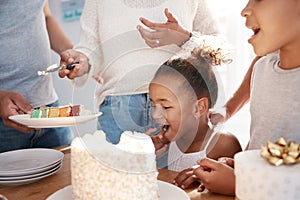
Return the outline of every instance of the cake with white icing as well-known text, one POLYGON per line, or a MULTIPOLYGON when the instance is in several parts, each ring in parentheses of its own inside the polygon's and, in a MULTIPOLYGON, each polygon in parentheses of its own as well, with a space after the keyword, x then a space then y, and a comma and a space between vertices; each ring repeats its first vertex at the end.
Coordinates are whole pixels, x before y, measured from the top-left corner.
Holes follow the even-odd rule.
POLYGON ((235 161, 236 190, 236 195, 239 200, 284 200, 282 199, 291 200, 300 200, 300 163, 291 165, 287 165, 275 166, 267 162, 264 158, 260 156, 260 150, 248 150, 250 151, 241 152, 235 155, 234 159, 235 161))
POLYGON ((74 200, 90 199, 89 200, 109 199, 140 200, 138 199, 151 200, 159 199, 157 179, 158 172, 156 168, 155 153, 154 146, 150 137, 141 133, 125 131, 122 135, 119 143, 114 145, 106 141, 104 131, 97 131, 93 134, 87 134, 82 137, 78 137, 73 140, 71 147, 71 163, 72 185, 73 190, 72 194, 74 200))

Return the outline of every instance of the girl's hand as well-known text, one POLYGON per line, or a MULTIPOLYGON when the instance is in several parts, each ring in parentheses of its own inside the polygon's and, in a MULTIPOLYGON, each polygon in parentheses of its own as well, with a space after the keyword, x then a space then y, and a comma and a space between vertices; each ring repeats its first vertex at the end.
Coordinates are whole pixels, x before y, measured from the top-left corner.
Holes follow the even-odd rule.
POLYGON ((197 184, 199 183, 198 178, 194 175, 193 170, 200 166, 197 165, 190 168, 188 168, 180 172, 175 179, 174 178, 173 184, 183 189, 186 189, 195 184, 197 184))
POLYGON ((162 128, 160 132, 156 135, 155 136, 151 136, 151 138, 154 144, 155 148, 155 150, 158 150, 162 148, 166 145, 170 143, 170 142, 165 136, 165 132, 167 131, 162 128))
MULTIPOLYGON (((235 180, 234 169, 226 164, 207 158, 204 159, 197 162, 201 167, 198 168, 194 170, 194 175, 200 180, 203 186, 207 189, 212 192, 228 195, 234 195, 235 193, 235 180)), ((203 191, 203 188, 200 188, 199 191, 203 191)))
POLYGON ((59 70, 59 77, 62 78, 66 77, 66 76, 70 79, 75 79, 73 78, 79 77, 89 72, 90 66, 88 62, 88 58, 82 53, 76 51, 72 49, 70 49, 61 53, 61 58, 60 65, 63 66, 62 69, 59 70), (74 68, 71 70, 66 69, 66 66, 75 62, 79 62, 79 64, 76 64, 74 68))
POLYGON ((177 19, 176 19, 170 11, 166 8, 164 12, 167 19, 167 23, 155 23, 148 20, 144 18, 140 18, 140 20, 145 26, 149 28, 150 29, 146 29, 139 25, 137 27, 142 37, 145 41, 147 45, 153 48, 157 47, 171 44, 175 44, 179 46, 181 45, 188 40, 190 36, 190 32, 181 26, 177 19))
POLYGON ((218 161, 227 165, 233 168, 234 168, 234 159, 233 158, 225 157, 220 157, 218 160, 218 161))
MULTIPOLYGON (((165 134, 166 130, 163 128, 161 128, 161 130, 157 135, 153 136, 151 136, 152 141, 154 145, 155 149, 156 156, 158 157, 164 153, 167 149, 167 144, 171 143, 170 142, 165 136, 165 134)), ((154 128, 151 128, 145 132, 145 134, 150 135, 156 131, 158 129, 154 128)))
POLYGON ((225 108, 221 108, 219 109, 210 109, 208 114, 208 118, 209 118, 211 123, 214 125, 218 125, 226 122, 228 118, 226 111, 226 109, 225 108))

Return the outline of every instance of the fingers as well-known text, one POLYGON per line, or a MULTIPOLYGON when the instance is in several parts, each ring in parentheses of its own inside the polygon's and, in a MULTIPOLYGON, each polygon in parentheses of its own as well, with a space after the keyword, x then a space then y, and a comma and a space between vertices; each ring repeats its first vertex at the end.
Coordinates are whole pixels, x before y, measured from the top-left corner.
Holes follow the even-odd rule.
POLYGON ((145 134, 150 136, 151 135, 158 129, 156 128, 152 128, 148 129, 145 133, 145 134))
POLYGON ((157 135, 160 141, 160 143, 165 144, 169 144, 171 141, 166 137, 166 133, 168 129, 167 129, 165 124, 162 128, 161 126, 161 130, 159 134, 157 135))
MULTIPOLYGON (((168 23, 156 23, 152 22, 145 18, 141 17, 140 19, 141 23, 145 25, 147 27, 153 30, 156 30, 160 28, 170 28, 170 24, 168 23)), ((172 14, 170 12, 171 17, 170 19, 173 20, 172 18, 173 18, 172 14)))
POLYGON ((197 168, 193 170, 193 173, 197 178, 198 179, 202 182, 206 182, 208 178, 210 172, 203 169, 204 168, 198 167, 200 168, 197 168))
POLYGON ((216 170, 217 168, 220 164, 219 162, 212 159, 206 158, 203 159, 196 162, 201 166, 201 167, 205 169, 206 168, 213 170, 216 170))
POLYGON ((99 84, 103 84, 104 83, 104 79, 102 77, 102 71, 100 70, 92 76, 99 84))
MULTIPOLYGON (((165 145, 170 143, 170 141, 164 136, 166 131, 166 130, 162 128, 161 129, 160 133, 159 133, 156 135, 151 137, 152 140, 154 144, 155 148, 156 151, 164 147, 168 147, 165 145)), ((148 130, 147 129, 146 134, 151 134, 157 130, 156 128, 152 128, 148 130)))
POLYGON ((234 168, 234 160, 235 159, 226 157, 222 157, 218 159, 218 161, 227 165, 233 168, 234 168))
POLYGON ((89 65, 87 56, 81 53, 71 49, 70 49, 61 53, 61 61, 60 63, 62 67, 59 71, 58 73, 60 78, 63 78, 67 76, 69 79, 73 79, 79 76, 81 76, 89 71, 89 65), (72 70, 68 70, 66 66, 75 62, 78 62, 72 70))
POLYGON ((215 160, 209 158, 205 158, 196 162, 201 166, 201 167, 205 169, 205 168, 207 169, 216 170, 219 166, 221 163, 215 160))
POLYGON ((163 133, 158 135, 159 139, 162 144, 167 144, 171 142, 165 137, 165 132, 163 133))
MULTIPOLYGON (((78 59, 76 55, 73 50, 70 49, 65 51, 60 54, 61 59, 60 64, 62 66, 62 70, 61 68, 58 73, 60 78, 63 78, 67 76, 69 77, 71 73, 76 67, 76 65, 73 69, 73 70, 67 70, 66 66, 69 64, 71 64, 77 61, 78 59)), ((72 78, 72 75, 71 76, 72 78)))
POLYGON ((171 12, 169 12, 168 8, 165 8, 164 12, 166 17, 167 17, 167 21, 173 23, 178 23, 177 19, 175 18, 171 12))
POLYGON ((161 139, 160 141, 159 136, 155 135, 157 136, 152 136, 151 138, 154 145, 156 151, 164 147, 166 144, 161 142, 161 139))
POLYGON ((175 185, 182 188, 182 189, 186 189, 187 188, 197 181, 197 179, 195 175, 193 173, 194 168, 193 170, 193 168, 189 168, 187 169, 186 169, 180 172, 174 180, 173 183, 175 185))
POLYGON ((161 40, 159 40, 159 36, 158 36, 157 32, 155 32, 147 30, 141 26, 138 25, 137 28, 140 33, 140 34, 145 41, 146 44, 152 48, 158 47, 162 45, 161 42, 161 40))
POLYGON ((24 114, 31 113, 31 112, 33 109, 33 107, 25 100, 23 96, 17 93, 11 93, 11 97, 10 97, 13 104, 17 107, 16 110, 18 112, 13 114, 24 114))
POLYGON ((166 145, 165 145, 159 149, 155 151, 156 157, 158 158, 162 155, 168 150, 168 146, 166 145))
POLYGON ((66 65, 63 65, 62 69, 60 69, 58 73, 59 73, 59 77, 62 78, 66 77, 66 75, 69 79, 73 79, 77 77, 81 66, 80 65, 81 64, 76 65, 72 70, 68 70, 66 65))
POLYGON ((34 129, 32 129, 20 124, 16 123, 9 119, 9 115, 10 116, 21 114, 25 114, 30 113, 33 109, 31 105, 25 100, 23 96, 17 93, 11 92, 4 92, 0 98, 0 114, 4 124, 5 125, 9 127, 14 128, 20 131, 27 133, 34 129))
POLYGON ((75 51, 71 49, 69 49, 65 51, 60 54, 61 60, 61 65, 65 64, 66 65, 73 63, 77 60, 77 57, 75 53, 74 53, 75 51))
POLYGON ((145 18, 141 17, 140 19, 141 23, 145 25, 147 27, 151 29, 162 28, 168 28, 169 26, 168 22, 171 23, 178 23, 178 21, 175 17, 168 9, 169 8, 165 8, 164 12, 167 19, 167 23, 156 23, 152 22, 149 20, 145 18))
POLYGON ((158 23, 154 23, 150 21, 145 18, 141 17, 140 19, 141 23, 145 25, 147 27, 151 29, 153 29, 158 26, 162 24, 158 23))
POLYGON ((203 159, 196 162, 201 166, 193 170, 195 176, 199 179, 200 179, 201 182, 206 183, 209 176, 211 172, 212 171, 216 170, 220 164, 220 163, 214 160, 208 158, 204 158, 206 159, 203 159))

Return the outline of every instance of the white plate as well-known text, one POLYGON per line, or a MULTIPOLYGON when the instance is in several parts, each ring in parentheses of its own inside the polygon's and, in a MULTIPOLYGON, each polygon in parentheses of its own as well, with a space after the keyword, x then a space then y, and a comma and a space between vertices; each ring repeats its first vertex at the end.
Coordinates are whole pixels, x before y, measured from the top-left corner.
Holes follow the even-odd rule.
POLYGON ((0 154, 0 176, 6 176, 15 175, 13 176, 22 175, 36 173, 42 169, 45 170, 45 168, 63 159, 64 155, 62 152, 56 150, 43 148, 34 148, 30 149, 25 149, 6 152, 0 154))
POLYGON ((45 167, 40 168, 36 169, 34 169, 26 171, 16 172, 18 173, 14 172, 11 172, 3 174, 0 175, 0 179, 12 177, 22 176, 33 175, 37 173, 41 173, 45 171, 47 171, 62 163, 62 160, 59 160, 59 161, 45 167))
POLYGON ((51 170, 47 173, 43 175, 31 178, 18 180, 14 180, 0 181, 0 185, 11 186, 15 186, 27 184, 35 182, 39 180, 47 177, 54 174, 60 170, 62 166, 61 164, 60 166, 51 170))
POLYGON ((55 165, 48 169, 44 170, 40 172, 35 173, 26 175, 10 176, 2 176, 0 177, 0 181, 8 181, 17 180, 33 178, 40 176, 41 176, 48 173, 53 170, 58 169, 62 164, 62 162, 59 162, 55 164, 55 165))
POLYGON ((162 181, 158 181, 159 191, 160 196, 160 200, 168 200, 172 199, 181 200, 188 200, 190 199, 188 195, 187 195, 185 191, 178 187, 169 183, 162 181))
MULTIPOLYGON (((167 200, 171 199, 182 200, 188 200, 190 199, 184 190, 183 190, 178 187, 166 182, 160 181, 158 181, 158 184, 160 196, 160 200, 167 200)), ((65 187, 64 188, 57 191, 47 198, 47 200, 72 200, 72 186, 70 185, 65 187)))
POLYGON ((45 118, 31 118, 29 114, 18 115, 10 116, 9 119, 16 122, 27 126, 31 128, 48 128, 59 127, 72 126, 80 123, 84 123, 91 120, 95 119, 103 113, 99 112, 94 114, 89 115, 85 115, 72 117, 65 117, 45 118))

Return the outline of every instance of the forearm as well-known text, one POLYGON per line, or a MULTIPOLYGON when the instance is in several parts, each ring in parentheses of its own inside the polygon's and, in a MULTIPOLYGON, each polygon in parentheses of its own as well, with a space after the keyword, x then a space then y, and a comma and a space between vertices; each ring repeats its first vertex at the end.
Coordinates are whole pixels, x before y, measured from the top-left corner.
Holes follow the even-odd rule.
POLYGON ((59 54, 64 51, 68 49, 72 49, 73 48, 73 44, 72 43, 65 34, 61 27, 57 21, 53 16, 48 16, 50 17, 46 17, 46 21, 47 29, 50 41, 51 49, 52 49, 57 53, 59 54))
POLYGON ((254 58, 246 74, 241 84, 237 90, 234 94, 227 102, 225 105, 226 111, 226 120, 233 116, 236 113, 249 101, 250 97, 250 85, 253 68, 255 64, 260 57, 258 57, 258 56, 254 58))
POLYGON ((44 13, 46 22, 46 26, 50 42, 51 48, 53 50, 57 53, 60 54, 64 51, 68 49, 72 49, 73 48, 73 44, 72 43, 68 38, 64 32, 62 28, 56 19, 52 16, 48 3, 46 0, 44 8, 44 13))

